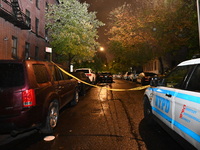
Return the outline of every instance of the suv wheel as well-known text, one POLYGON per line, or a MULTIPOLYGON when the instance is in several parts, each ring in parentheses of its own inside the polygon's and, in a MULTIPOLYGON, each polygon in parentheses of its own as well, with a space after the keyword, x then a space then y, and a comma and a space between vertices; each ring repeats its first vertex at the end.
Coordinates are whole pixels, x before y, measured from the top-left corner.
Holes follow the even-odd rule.
POLYGON ((148 125, 154 125, 153 115, 152 112, 152 108, 149 101, 147 97, 144 97, 144 104, 143 102, 144 110, 144 118, 148 125))
POLYGON ((71 101, 70 105, 72 106, 77 105, 77 104, 79 101, 79 93, 77 89, 76 89, 73 100, 71 101))
POLYGON ((59 111, 59 106, 58 101, 54 100, 54 101, 50 103, 49 108, 49 109, 46 119, 45 125, 43 129, 42 128, 42 133, 47 134, 52 134, 53 132, 53 130, 56 126, 58 121, 59 111))

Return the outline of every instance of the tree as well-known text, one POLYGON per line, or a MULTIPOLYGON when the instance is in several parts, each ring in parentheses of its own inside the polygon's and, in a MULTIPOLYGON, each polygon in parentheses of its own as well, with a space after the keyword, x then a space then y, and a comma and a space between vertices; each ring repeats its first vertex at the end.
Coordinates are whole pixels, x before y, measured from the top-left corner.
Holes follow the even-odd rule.
POLYGON ((146 60, 144 59, 150 59, 152 54, 151 52, 151 48, 155 40, 151 35, 149 31, 149 27, 146 27, 146 26, 145 22, 153 20, 151 16, 145 16, 144 14, 140 13, 141 14, 136 14, 131 10, 134 10, 132 6, 129 4, 125 4, 120 7, 117 8, 110 12, 110 19, 111 21, 110 26, 110 30, 108 31, 109 39, 109 51, 114 54, 117 59, 115 62, 116 63, 118 62, 123 64, 124 65, 119 65, 117 66, 121 66, 122 70, 126 70, 131 67, 134 66, 141 66, 146 60))
POLYGON ((60 0, 60 3, 57 5, 49 5, 45 15, 46 19, 46 29, 48 29, 48 33, 50 37, 50 43, 55 53, 62 57, 62 59, 67 59, 70 66, 71 60, 91 60, 95 53, 95 47, 98 47, 99 43, 96 40, 98 39, 97 30, 99 27, 105 25, 101 21, 97 20, 95 12, 88 12, 89 5, 86 3, 81 3, 76 0, 60 0))
MULTIPOLYGON (((136 66, 140 64, 141 65, 152 59, 157 58, 162 62, 162 57, 169 53, 173 56, 176 56, 182 48, 188 49, 189 53, 194 53, 194 51, 190 51, 190 49, 194 49, 198 47, 198 42, 197 21, 195 5, 195 1, 177 0, 164 1, 160 0, 159 3, 154 3, 143 5, 147 8, 142 7, 141 9, 126 3, 120 7, 115 9, 110 12, 110 30, 108 31, 109 37, 109 49, 116 57, 119 56, 120 60, 129 61, 128 67, 136 66), (113 43, 115 46, 117 42, 121 46, 120 50, 113 46, 113 43), (135 11, 132 10, 137 10, 137 12, 135 11)), ((184 57, 180 59, 186 59, 185 55, 184 57)), ((128 64, 124 62, 123 64, 128 64)))

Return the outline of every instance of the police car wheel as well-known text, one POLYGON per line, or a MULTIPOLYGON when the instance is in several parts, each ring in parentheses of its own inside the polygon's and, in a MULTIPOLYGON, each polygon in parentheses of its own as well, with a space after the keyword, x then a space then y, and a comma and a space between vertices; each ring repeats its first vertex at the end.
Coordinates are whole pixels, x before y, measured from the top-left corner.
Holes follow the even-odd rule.
POLYGON ((144 97, 144 118, 147 124, 150 125, 154 125, 155 121, 154 123, 153 117, 152 110, 151 106, 147 97, 144 97))

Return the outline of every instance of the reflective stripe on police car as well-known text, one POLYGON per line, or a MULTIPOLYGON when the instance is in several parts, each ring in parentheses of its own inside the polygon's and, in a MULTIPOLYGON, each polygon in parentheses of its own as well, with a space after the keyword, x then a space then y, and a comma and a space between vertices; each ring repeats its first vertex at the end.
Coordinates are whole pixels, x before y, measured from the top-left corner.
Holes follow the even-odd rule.
POLYGON ((157 88, 147 88, 146 93, 151 100, 152 98, 151 104, 154 116, 155 115, 156 116, 172 129, 187 140, 194 145, 199 145, 200 147, 199 141, 200 143, 200 131, 199 127, 200 123, 200 93, 183 90, 175 89, 164 87, 161 87, 157 88))

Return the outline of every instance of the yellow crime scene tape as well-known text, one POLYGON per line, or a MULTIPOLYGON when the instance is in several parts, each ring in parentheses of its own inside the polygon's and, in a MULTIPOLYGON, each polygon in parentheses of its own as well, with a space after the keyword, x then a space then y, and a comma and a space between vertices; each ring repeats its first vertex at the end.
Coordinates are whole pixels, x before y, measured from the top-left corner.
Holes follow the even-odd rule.
POLYGON ((138 90, 142 90, 147 88, 151 86, 149 85, 143 86, 127 89, 113 89, 105 87, 94 85, 81 80, 78 78, 69 73, 63 69, 53 62, 51 61, 54 65, 55 65, 63 72, 69 76, 81 82, 90 86, 96 87, 97 88, 101 88, 113 91, 129 91, 138 90))

